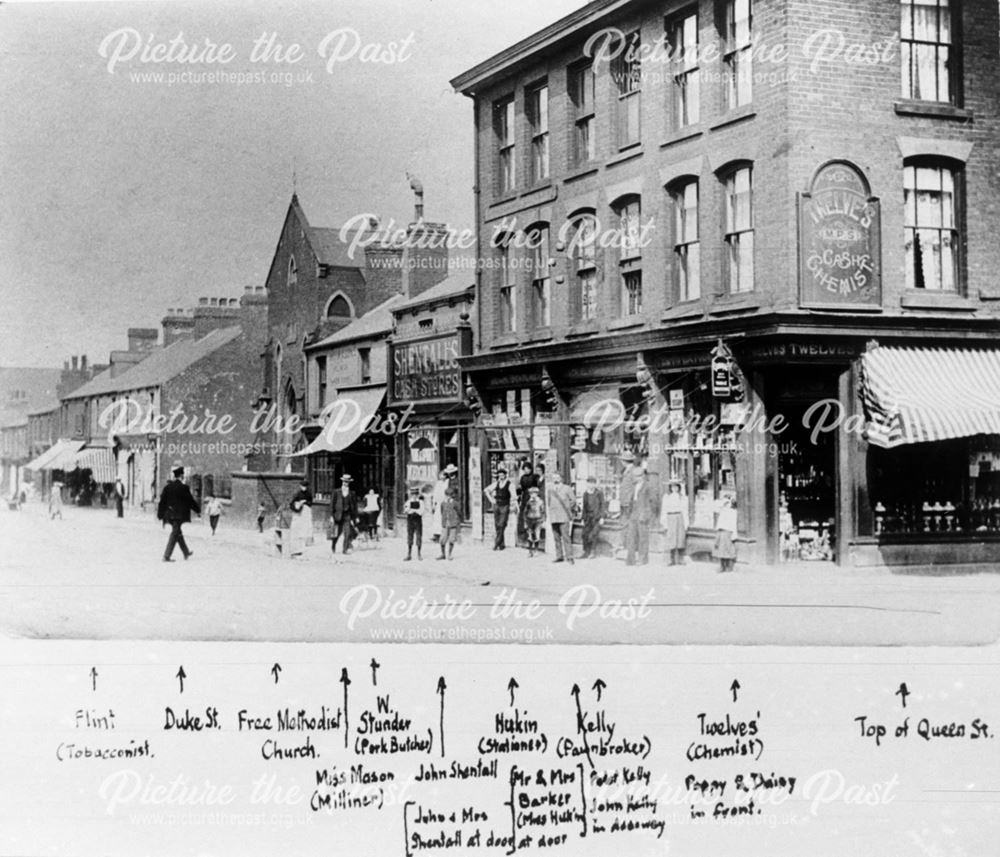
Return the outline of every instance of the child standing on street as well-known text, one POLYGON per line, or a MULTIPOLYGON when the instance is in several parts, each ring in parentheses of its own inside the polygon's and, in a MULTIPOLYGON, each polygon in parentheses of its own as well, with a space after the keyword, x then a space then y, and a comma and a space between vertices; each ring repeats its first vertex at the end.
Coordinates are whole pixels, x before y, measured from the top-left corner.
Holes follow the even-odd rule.
POLYGON ((460 517, 456 497, 457 491, 453 488, 449 488, 446 493, 445 498, 440 507, 442 532, 441 537, 441 555, 438 560, 453 559, 453 548, 458 536, 458 531, 460 523, 460 517))
POLYGON ((734 569, 736 554, 734 541, 737 531, 737 515, 734 498, 727 496, 721 500, 721 507, 718 513, 716 526, 717 534, 714 555, 720 562, 720 573, 729 572, 734 569))
POLYGON ((542 526, 545 520, 545 504, 538 487, 530 487, 528 493, 524 513, 524 520, 529 552, 529 557, 533 557, 535 551, 539 549, 539 544, 542 526))
POLYGON ((208 498, 206 505, 206 509, 209 519, 212 535, 215 536, 219 519, 222 513, 222 501, 213 496, 208 498))
POLYGON ((259 533, 264 533, 264 523, 266 515, 266 510, 264 504, 259 502, 257 509, 257 524, 259 533))
POLYGON ((423 523, 423 518, 427 511, 425 503, 421 495, 419 486, 412 486, 410 490, 410 494, 405 505, 407 524, 407 554, 404 561, 411 561, 414 544, 416 548, 418 562, 422 558, 421 554, 423 523))

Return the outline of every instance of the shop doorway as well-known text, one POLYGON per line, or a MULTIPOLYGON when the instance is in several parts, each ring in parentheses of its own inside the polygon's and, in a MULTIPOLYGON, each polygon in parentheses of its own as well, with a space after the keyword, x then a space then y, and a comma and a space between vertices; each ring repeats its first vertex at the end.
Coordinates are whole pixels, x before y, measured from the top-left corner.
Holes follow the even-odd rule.
POLYGON ((787 428, 773 438, 775 446, 773 451, 777 460, 777 497, 772 498, 777 508, 776 558, 782 563, 835 562, 837 514, 837 445, 835 432, 814 432, 818 403, 838 399, 838 371, 827 367, 788 367, 775 380, 776 393, 772 398, 772 414, 783 414, 787 428))

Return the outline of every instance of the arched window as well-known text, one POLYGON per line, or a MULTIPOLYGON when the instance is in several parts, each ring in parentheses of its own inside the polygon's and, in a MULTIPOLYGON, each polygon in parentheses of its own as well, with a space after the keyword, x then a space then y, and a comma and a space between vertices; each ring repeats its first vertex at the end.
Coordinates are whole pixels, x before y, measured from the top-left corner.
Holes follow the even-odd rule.
POLYGON ((625 317, 641 315, 643 307, 641 227, 641 202, 639 196, 633 195, 620 198, 612 207, 618 224, 619 274, 619 315, 625 317))
POLYGON ((290 379, 286 384, 282 400, 282 416, 289 417, 297 414, 297 399, 294 386, 290 379))
POLYGON ((575 321, 590 321, 597 318, 597 230, 595 214, 585 211, 571 220, 572 229, 569 247, 574 280, 574 292, 571 300, 575 321))
POLYGON ((550 273, 551 261, 548 223, 533 225, 526 232, 527 244, 530 260, 532 321, 535 329, 551 327, 551 284, 550 273))
POLYGON ((354 314, 351 304, 347 297, 341 293, 336 293, 328 302, 325 314, 327 318, 352 318, 354 314))
POLYGON ((293 287, 297 285, 297 265, 293 254, 289 259, 287 275, 287 287, 293 287))
POLYGON ((959 262, 960 238, 959 194, 961 175, 951 162, 931 159, 908 160, 904 166, 904 202, 906 277, 906 288, 956 292, 960 290, 959 262))
POLYGON ((678 180, 670 186, 669 191, 674 209, 673 251, 674 255, 674 287, 678 302, 698 300, 701 296, 700 273, 699 189, 698 179, 688 176, 678 180))

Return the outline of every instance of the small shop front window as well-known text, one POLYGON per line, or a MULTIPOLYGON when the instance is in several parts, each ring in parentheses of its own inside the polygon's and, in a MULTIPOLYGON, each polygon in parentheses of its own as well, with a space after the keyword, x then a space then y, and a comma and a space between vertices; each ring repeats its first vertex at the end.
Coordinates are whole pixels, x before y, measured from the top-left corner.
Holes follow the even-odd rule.
POLYGON ((888 539, 913 537, 923 539, 932 538, 1000 536, 1000 436, 978 436, 938 442, 915 444, 887 450, 872 446, 868 453, 868 484, 871 508, 871 534, 888 539))

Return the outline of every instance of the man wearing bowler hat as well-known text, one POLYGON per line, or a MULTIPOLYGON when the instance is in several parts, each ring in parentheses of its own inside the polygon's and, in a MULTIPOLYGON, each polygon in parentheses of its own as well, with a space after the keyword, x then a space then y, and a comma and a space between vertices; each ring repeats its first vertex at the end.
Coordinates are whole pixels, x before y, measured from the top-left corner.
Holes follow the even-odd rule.
POLYGON ((344 555, 350 553, 355 531, 358 514, 358 503, 357 496, 351 486, 353 480, 349 474, 344 474, 341 478, 341 486, 331 499, 331 524, 332 552, 336 553, 337 541, 344 535, 343 550, 344 555))
POLYGON ((194 553, 187 547, 182 531, 182 524, 191 522, 191 511, 200 515, 200 507, 193 497, 189 488, 184 481, 184 468, 181 462, 175 461, 171 471, 173 478, 164 487, 159 502, 157 516, 164 524, 170 524, 171 530, 163 557, 163 562, 172 562, 172 555, 175 545, 179 546, 186 560, 194 553))

